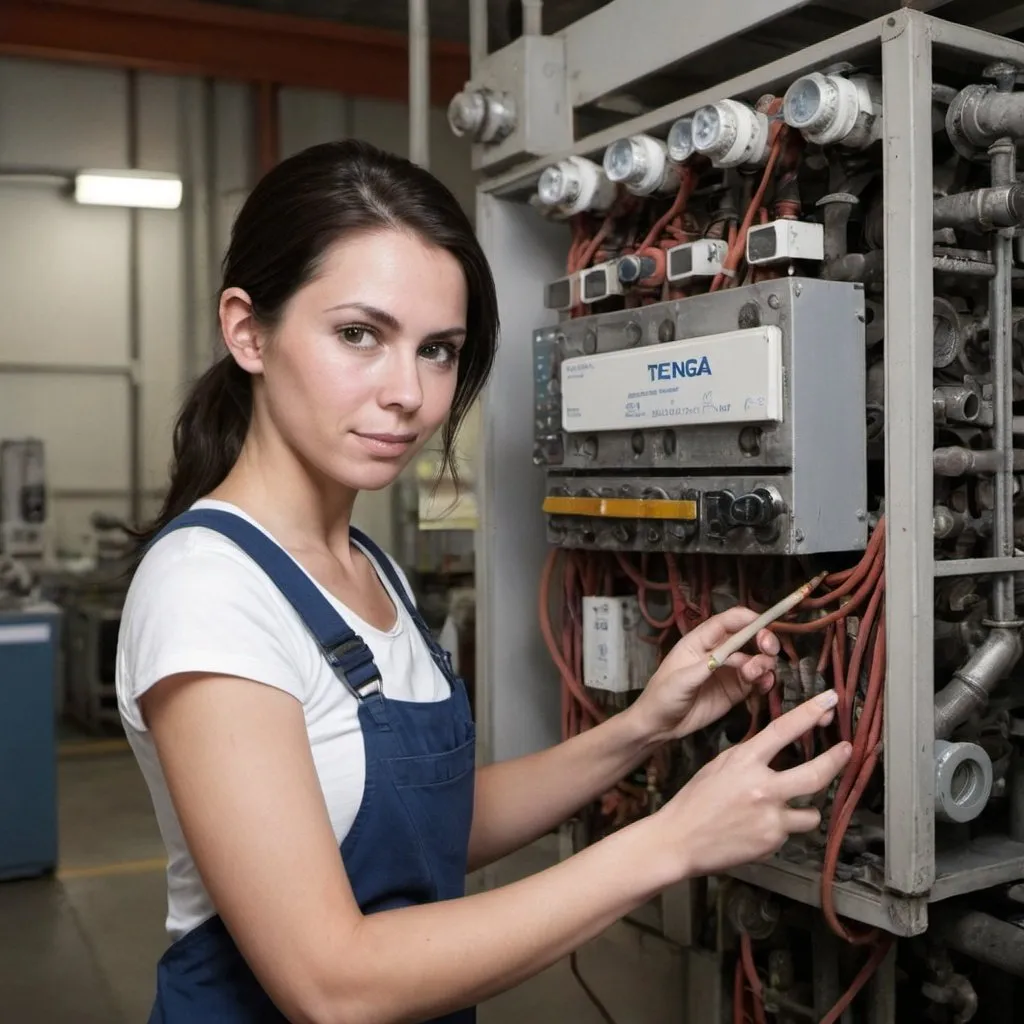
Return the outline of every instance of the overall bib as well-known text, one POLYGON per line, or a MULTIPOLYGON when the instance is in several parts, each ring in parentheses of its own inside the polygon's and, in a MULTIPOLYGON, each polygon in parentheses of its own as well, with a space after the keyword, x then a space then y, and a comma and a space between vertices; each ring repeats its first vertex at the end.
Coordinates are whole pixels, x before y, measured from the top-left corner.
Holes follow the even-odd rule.
MULTIPOLYGON (((358 716, 365 747, 365 786, 361 806, 339 851, 362 913, 463 897, 474 796, 475 731, 465 686, 453 673, 450 657, 434 640, 386 556, 364 535, 353 528, 350 535, 369 553, 401 599, 451 688, 447 699, 425 703, 392 700, 384 696, 381 678, 369 649, 286 552, 252 524, 228 511, 192 510, 174 519, 159 536, 186 527, 206 527, 229 538, 260 566, 296 610, 339 679, 359 701, 358 716)), ((217 915, 174 942, 158 963, 156 1001, 148 1024, 280 1024, 286 1020, 263 990, 217 915)), ((476 1011, 471 1007, 439 1018, 434 1024, 474 1024, 476 1011)))

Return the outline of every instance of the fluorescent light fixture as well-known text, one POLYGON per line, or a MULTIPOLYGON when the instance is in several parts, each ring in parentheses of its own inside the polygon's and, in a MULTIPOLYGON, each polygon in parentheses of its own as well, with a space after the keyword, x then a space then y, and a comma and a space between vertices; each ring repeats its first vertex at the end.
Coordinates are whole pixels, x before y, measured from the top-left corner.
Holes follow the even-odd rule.
POLYGON ((74 181, 74 198, 80 204, 159 209, 178 209, 182 199, 182 180, 176 175, 157 172, 122 170, 87 170, 76 173, 74 181))

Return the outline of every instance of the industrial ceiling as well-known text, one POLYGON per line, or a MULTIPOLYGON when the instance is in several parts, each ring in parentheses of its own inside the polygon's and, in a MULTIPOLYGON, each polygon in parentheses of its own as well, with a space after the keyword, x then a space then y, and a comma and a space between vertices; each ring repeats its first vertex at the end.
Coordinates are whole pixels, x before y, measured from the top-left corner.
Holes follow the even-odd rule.
MULTIPOLYGON (((204 2, 222 4, 270 13, 295 15, 334 21, 354 25, 404 32, 407 26, 408 4, 403 0, 251 0, 204 0, 204 2)), ((429 0, 431 35, 439 40, 468 43, 468 0, 429 0)), ((490 49, 498 49, 519 33, 521 5, 520 0, 488 0, 490 49)), ((549 33, 560 30, 570 23, 606 4, 610 0, 546 0, 544 7, 544 30, 549 33)))

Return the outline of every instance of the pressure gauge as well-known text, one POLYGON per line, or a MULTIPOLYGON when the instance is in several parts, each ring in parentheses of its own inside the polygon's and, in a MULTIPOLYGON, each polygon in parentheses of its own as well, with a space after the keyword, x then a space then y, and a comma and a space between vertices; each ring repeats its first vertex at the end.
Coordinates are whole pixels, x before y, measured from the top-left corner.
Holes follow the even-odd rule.
POLYGON ((588 210, 603 212, 610 208, 616 197, 615 184, 608 180, 602 168, 591 161, 578 157, 570 157, 545 169, 538 182, 537 194, 540 204, 559 216, 569 217, 588 210))
POLYGON ((678 120, 671 126, 667 139, 667 150, 669 158, 673 163, 683 164, 696 152, 693 137, 693 117, 685 117, 678 120))
POLYGON ((768 152, 768 122, 766 116, 737 101, 727 99, 699 108, 693 116, 692 136, 695 149, 709 158, 715 167, 731 167, 743 165, 760 165, 765 162, 768 152))
POLYGON ((815 72, 793 82, 786 92, 783 103, 783 117, 788 125, 800 131, 807 140, 819 145, 840 144, 847 148, 866 148, 880 137, 881 86, 879 80, 863 76, 845 77, 833 74, 825 75, 815 72))
POLYGON ((644 196, 659 192, 672 192, 678 187, 678 182, 668 162, 665 144, 654 138, 646 135, 637 135, 615 141, 606 149, 603 161, 604 171, 610 181, 621 184, 634 194, 644 196))

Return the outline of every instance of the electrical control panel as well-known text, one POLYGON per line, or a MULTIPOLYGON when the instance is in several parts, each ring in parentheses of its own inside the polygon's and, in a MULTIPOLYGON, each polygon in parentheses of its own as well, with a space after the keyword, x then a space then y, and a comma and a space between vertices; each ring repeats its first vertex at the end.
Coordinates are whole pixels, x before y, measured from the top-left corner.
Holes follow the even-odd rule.
POLYGON ((549 541, 558 545, 643 550, 664 543, 677 550, 791 554, 859 550, 866 542, 865 306, 863 288, 858 284, 789 277, 717 293, 569 320, 534 333, 534 462, 547 468, 549 541), (695 504, 693 517, 676 520, 658 505, 612 515, 565 499, 623 497, 623 489, 638 498, 653 488, 672 502, 687 494, 695 504), (746 496, 771 493, 769 502, 746 496))

